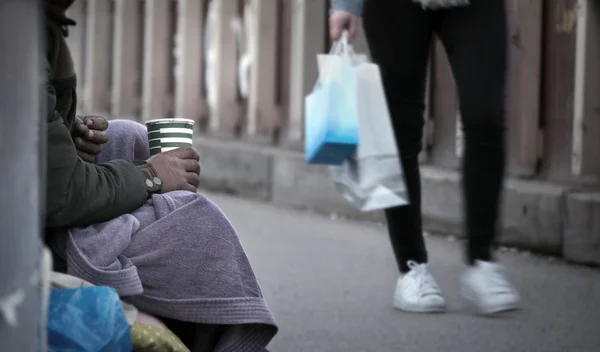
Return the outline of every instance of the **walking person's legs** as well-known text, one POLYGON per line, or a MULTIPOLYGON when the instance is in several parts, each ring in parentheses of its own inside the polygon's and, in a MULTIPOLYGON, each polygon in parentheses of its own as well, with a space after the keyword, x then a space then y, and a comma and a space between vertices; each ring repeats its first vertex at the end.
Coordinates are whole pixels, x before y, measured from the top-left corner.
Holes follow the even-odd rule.
POLYGON ((386 215, 390 239, 401 274, 397 284, 394 300, 394 304, 397 308, 409 311, 424 312, 442 311, 445 307, 445 302, 436 283, 427 270, 427 253, 422 233, 421 208, 421 189, 418 156, 421 149, 424 119, 423 119, 427 64, 434 22, 433 14, 408 0, 380 0, 376 1, 366 1, 363 15, 365 31, 373 59, 380 67, 395 134, 401 156, 401 161, 410 200, 410 205, 386 209, 386 215))
POLYGON ((468 241, 467 250, 467 261, 471 266, 462 277, 462 292, 486 314, 517 308, 520 299, 497 265, 492 263, 491 246, 496 235, 502 185, 504 179, 506 150, 505 141, 505 99, 507 59, 507 24, 504 0, 472 0, 468 7, 443 10, 438 31, 447 52, 457 84, 465 138, 465 152, 463 162, 463 181, 465 212, 468 241))

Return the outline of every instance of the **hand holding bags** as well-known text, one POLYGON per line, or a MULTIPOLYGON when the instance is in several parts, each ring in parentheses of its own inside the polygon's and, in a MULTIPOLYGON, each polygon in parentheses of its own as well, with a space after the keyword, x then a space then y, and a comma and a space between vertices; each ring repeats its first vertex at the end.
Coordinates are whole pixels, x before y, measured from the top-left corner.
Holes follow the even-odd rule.
POLYGON ((360 211, 370 211, 408 204, 408 202, 401 165, 379 67, 368 61, 365 55, 356 55, 347 41, 347 33, 343 34, 342 40, 334 45, 329 55, 318 55, 319 80, 315 89, 305 100, 306 148, 306 159, 309 163, 330 165, 331 178, 344 197, 360 211))

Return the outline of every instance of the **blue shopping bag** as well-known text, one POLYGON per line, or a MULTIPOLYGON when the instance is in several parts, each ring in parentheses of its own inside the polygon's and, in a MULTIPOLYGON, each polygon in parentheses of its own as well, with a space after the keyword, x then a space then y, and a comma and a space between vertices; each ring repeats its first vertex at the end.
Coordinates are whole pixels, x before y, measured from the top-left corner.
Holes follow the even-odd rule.
POLYGON ((314 164, 339 165, 354 154, 359 143, 359 123, 357 103, 357 79, 356 72, 349 55, 349 45, 347 41, 347 33, 343 34, 341 41, 335 44, 330 55, 319 55, 319 79, 313 92, 305 97, 305 158, 308 163, 314 164))
POLYGON ((130 328, 121 305, 119 297, 115 290, 108 287, 92 286, 73 289, 51 289, 48 313, 48 344, 50 352, 64 352, 68 351, 89 352, 132 352, 132 342, 130 328))

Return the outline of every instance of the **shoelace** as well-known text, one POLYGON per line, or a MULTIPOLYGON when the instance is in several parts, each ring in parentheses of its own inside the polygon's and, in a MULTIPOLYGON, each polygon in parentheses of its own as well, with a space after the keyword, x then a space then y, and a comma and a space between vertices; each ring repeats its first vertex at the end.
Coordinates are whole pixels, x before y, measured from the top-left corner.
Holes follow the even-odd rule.
POLYGON ((418 289, 422 297, 430 295, 439 295, 440 291, 432 276, 429 272, 426 264, 420 264, 413 261, 408 261, 407 264, 409 268, 413 271, 413 275, 417 278, 418 289))

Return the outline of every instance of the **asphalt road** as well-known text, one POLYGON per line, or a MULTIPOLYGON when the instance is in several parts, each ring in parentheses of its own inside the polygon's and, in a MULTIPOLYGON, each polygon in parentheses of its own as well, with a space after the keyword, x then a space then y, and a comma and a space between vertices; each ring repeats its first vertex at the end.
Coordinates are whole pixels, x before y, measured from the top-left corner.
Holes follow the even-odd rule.
POLYGON ((432 271, 447 299, 450 310, 445 314, 425 315, 403 313, 391 308, 392 294, 397 274, 391 250, 383 227, 372 224, 330 219, 319 215, 283 209, 251 201, 218 195, 209 195, 226 213, 237 229, 261 284, 265 296, 281 329, 270 347, 272 352, 386 352, 390 351, 417 352, 498 352, 502 351, 519 352, 600 352, 600 270, 569 265, 557 260, 514 252, 499 253, 499 258, 507 266, 511 277, 523 296, 525 311, 496 318, 476 317, 457 293, 457 282, 462 268, 462 243, 438 237, 427 237, 432 271))

